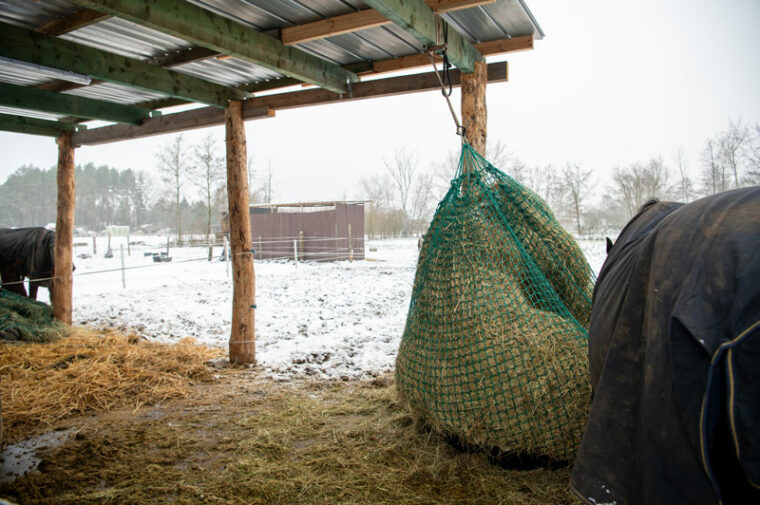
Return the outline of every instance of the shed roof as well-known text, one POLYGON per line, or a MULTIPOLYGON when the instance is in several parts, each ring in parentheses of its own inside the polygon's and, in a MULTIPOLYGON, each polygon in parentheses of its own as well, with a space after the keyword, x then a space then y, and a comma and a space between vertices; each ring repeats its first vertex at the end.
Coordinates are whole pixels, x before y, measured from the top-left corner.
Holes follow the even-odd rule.
MULTIPOLYGON (((523 0, 365 0, 148 0, 141 2, 122 0, 0 0, 0 109, 0 129, 52 135, 81 128, 86 120, 97 119, 119 124, 107 132, 81 131, 75 134, 79 143, 95 143, 202 126, 218 122, 220 115, 207 112, 201 121, 159 116, 162 108, 189 102, 219 108, 229 99, 247 99, 248 118, 272 116, 276 108, 259 95, 273 89, 303 96, 304 90, 292 86, 308 82, 330 91, 324 97, 374 96, 429 89, 430 78, 409 78, 400 85, 374 85, 372 91, 361 91, 360 77, 429 64, 425 48, 442 42, 445 34, 451 58, 464 72, 477 57, 530 48, 544 34, 523 0)), ((506 68, 491 72, 493 80, 506 80, 506 68)), ((291 97, 296 106, 324 102, 291 97)))

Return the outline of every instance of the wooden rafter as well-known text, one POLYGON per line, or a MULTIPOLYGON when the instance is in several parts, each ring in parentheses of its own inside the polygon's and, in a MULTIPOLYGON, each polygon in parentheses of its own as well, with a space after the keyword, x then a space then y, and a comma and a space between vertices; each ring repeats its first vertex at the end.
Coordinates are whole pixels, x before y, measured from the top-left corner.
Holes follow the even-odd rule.
MULTIPOLYGON (((484 56, 491 56, 526 50, 532 50, 534 46, 534 39, 532 34, 480 43, 473 46, 484 56)), ((377 61, 372 64, 372 69, 366 74, 380 74, 388 72, 415 68, 430 65, 430 57, 426 54, 415 54, 386 60, 377 61)), ((443 60, 439 57, 435 57, 437 64, 443 60)), ((365 72, 356 72, 360 74, 365 74, 365 72)))
POLYGON ((37 32, 53 36, 57 36, 62 35, 105 19, 109 16, 100 12, 89 9, 82 9, 71 14, 51 21, 37 28, 37 32))
MULTIPOLYGON (((359 75, 377 75, 390 72, 417 68, 431 65, 430 59, 427 54, 415 54, 406 56, 372 62, 362 62, 346 65, 345 68, 359 75)), ((492 56, 514 52, 533 49, 534 45, 533 35, 525 35, 504 39, 500 39, 474 45, 485 56, 492 56)), ((278 89, 300 84, 300 81, 290 78, 281 78, 267 81, 263 81, 243 86, 242 89, 254 93, 278 89)), ((159 108, 149 106, 149 102, 140 105, 151 108, 159 108)), ((441 57, 435 57, 436 63, 441 63, 441 57)))
POLYGON ((141 2, 129 0, 74 0, 77 4, 131 21, 144 26, 181 38, 191 43, 271 69, 288 76, 340 93, 347 92, 348 83, 358 81, 358 77, 339 66, 295 48, 283 45, 280 41, 234 21, 185 1, 171 0, 148 0, 141 2))
POLYGON ((79 118, 109 121, 123 123, 140 124, 142 120, 151 116, 151 110, 129 105, 125 105, 66 94, 42 90, 30 87, 0 83, 0 105, 43 112, 73 116, 79 118))
POLYGON ((248 93, 235 88, 223 86, 194 77, 153 66, 138 60, 118 55, 58 38, 4 24, 0 34, 0 55, 18 60, 82 74, 95 78, 128 86, 164 94, 196 102, 225 107, 229 99, 244 99, 248 93))
MULTIPOLYGON (((314 89, 290 93, 284 93, 252 98, 245 101, 243 107, 243 115, 245 119, 271 117, 277 109, 287 109, 389 96, 440 89, 440 84, 433 72, 421 74, 368 81, 357 83, 353 87, 352 94, 337 95, 323 89, 314 89)), ((142 126, 118 125, 95 128, 73 134, 73 142, 78 145, 95 145, 152 135, 222 124, 223 116, 220 111, 207 107, 145 120, 142 126)), ((487 74, 489 83, 507 82, 507 62, 488 64, 487 74)), ((452 86, 456 87, 460 85, 460 72, 454 69, 451 73, 452 86)))
MULTIPOLYGON (((440 89, 440 83, 433 72, 360 82, 354 85, 351 95, 335 96, 319 89, 315 89, 297 92, 276 94, 253 98, 246 101, 244 107, 259 107, 265 105, 276 110, 280 110, 338 102, 346 102, 363 99, 389 96, 440 89)), ((507 82, 507 62, 488 64, 488 82, 507 82)), ((460 86, 460 72, 455 70, 451 72, 452 86, 460 86)))
MULTIPOLYGON (((291 45, 353 32, 390 24, 393 22, 385 16, 373 9, 366 9, 313 22, 281 29, 281 37, 283 44, 291 45)), ((495 3, 497 0, 424 0, 435 13, 439 14, 495 3)))
POLYGON ((73 132, 77 129, 77 125, 69 123, 31 118, 5 114, 0 114, 0 131, 5 131, 28 134, 41 135, 53 137, 58 137, 62 132, 67 131, 73 132))
POLYGON ((205 47, 195 46, 187 49, 164 55, 154 57, 147 60, 146 63, 166 68, 202 60, 218 56, 218 52, 205 47))
MULTIPOLYGON (((146 119, 141 126, 127 125, 113 125, 86 130, 90 135, 80 136, 84 131, 75 133, 71 138, 76 145, 94 145, 177 132, 220 125, 224 123, 224 110, 213 107, 204 107, 198 109, 146 119)), ((274 111, 267 106, 247 108, 244 114, 244 119, 248 120, 269 118, 275 115, 274 111)))
MULTIPOLYGON (((364 0, 367 4, 391 20, 397 25, 415 37, 425 46, 433 46, 443 43, 442 32, 446 22, 437 17, 431 8, 421 0, 364 0)), ((453 28, 449 28, 447 38, 447 50, 449 58, 454 65, 462 71, 468 73, 473 71, 475 62, 482 61, 483 57, 462 35, 453 28)))

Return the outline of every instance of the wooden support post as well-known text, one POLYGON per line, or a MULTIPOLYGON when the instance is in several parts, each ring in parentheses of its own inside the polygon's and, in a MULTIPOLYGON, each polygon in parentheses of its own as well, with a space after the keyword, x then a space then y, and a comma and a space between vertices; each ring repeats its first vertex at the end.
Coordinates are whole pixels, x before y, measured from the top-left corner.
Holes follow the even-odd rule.
POLYGON ((75 203, 75 181, 74 148, 71 142, 71 133, 62 133, 58 139, 59 153, 57 172, 57 211, 55 245, 54 280, 52 284, 51 297, 54 317, 64 323, 70 325, 72 321, 73 273, 72 255, 75 203))
POLYGON ((464 126, 466 139, 475 150, 484 157, 486 156, 487 118, 486 96, 487 74, 487 66, 485 62, 476 62, 474 72, 467 74, 461 73, 461 102, 462 124, 464 126))
POLYGON ((230 101, 225 113, 226 148, 227 158, 227 181, 229 212, 231 250, 233 273, 233 299, 232 326, 229 345, 230 361, 243 364, 255 364, 255 277, 252 248, 252 239, 249 212, 249 197, 247 179, 247 161, 245 133, 242 112, 242 101, 230 101))

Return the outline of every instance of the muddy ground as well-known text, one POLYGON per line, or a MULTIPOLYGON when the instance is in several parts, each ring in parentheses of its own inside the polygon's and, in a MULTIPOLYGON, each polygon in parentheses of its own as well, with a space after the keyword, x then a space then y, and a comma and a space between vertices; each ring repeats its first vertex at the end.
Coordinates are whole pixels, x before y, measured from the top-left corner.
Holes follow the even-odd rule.
MULTIPOLYGON (((329 381, 301 380, 279 383, 248 370, 221 370, 213 382, 195 384, 188 397, 134 410, 120 410, 84 417, 72 417, 59 422, 33 450, 21 458, 36 464, 36 468, 17 478, 5 474, 0 482, 0 497, 22 504, 155 504, 162 503, 289 504, 364 503, 381 504, 576 504, 567 488, 569 469, 561 464, 554 468, 514 469, 525 464, 501 458, 501 467, 488 453, 463 451, 411 418, 397 402, 390 374, 368 381, 329 381), (36 455, 38 462, 26 457, 36 455)), ((3 454, 4 472, 19 461, 20 448, 13 454, 7 445, 3 454)))

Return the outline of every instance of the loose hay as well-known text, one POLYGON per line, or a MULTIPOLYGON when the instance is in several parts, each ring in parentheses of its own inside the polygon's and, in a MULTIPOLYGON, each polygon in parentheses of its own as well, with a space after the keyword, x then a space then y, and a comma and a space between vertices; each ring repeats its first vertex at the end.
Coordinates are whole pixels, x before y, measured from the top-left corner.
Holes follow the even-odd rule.
POLYGON ((191 381, 209 380, 211 375, 204 363, 207 359, 219 355, 220 351, 194 344, 190 338, 173 345, 150 343, 113 332, 74 328, 70 336, 52 343, 10 344, 0 345, 0 392, 2 396, 3 422, 3 443, 25 437, 70 415, 106 410, 122 406, 137 407, 145 403, 151 403, 184 396, 189 390, 191 381))
POLYGON ((79 428, 79 435, 62 447, 46 452, 39 471, 10 483, 0 483, 0 495, 28 505, 108 504, 173 504, 223 503, 231 505, 278 504, 322 505, 327 504, 456 505, 502 504, 507 505, 569 505, 575 503, 567 488, 568 469, 519 471, 500 468, 486 454, 461 452, 423 426, 417 425, 397 400, 392 382, 385 377, 371 382, 313 382, 301 380, 282 384, 257 378, 255 374, 225 371, 222 379, 196 388, 192 397, 120 416, 115 411, 79 428))
POLYGON ((489 164, 468 146, 464 147, 457 178, 436 212, 421 249, 408 318, 395 367, 399 395, 412 410, 442 432, 461 438, 465 443, 571 460, 580 441, 590 402, 587 356, 587 325, 590 312, 593 277, 587 261, 571 236, 563 230, 541 199, 489 164))

